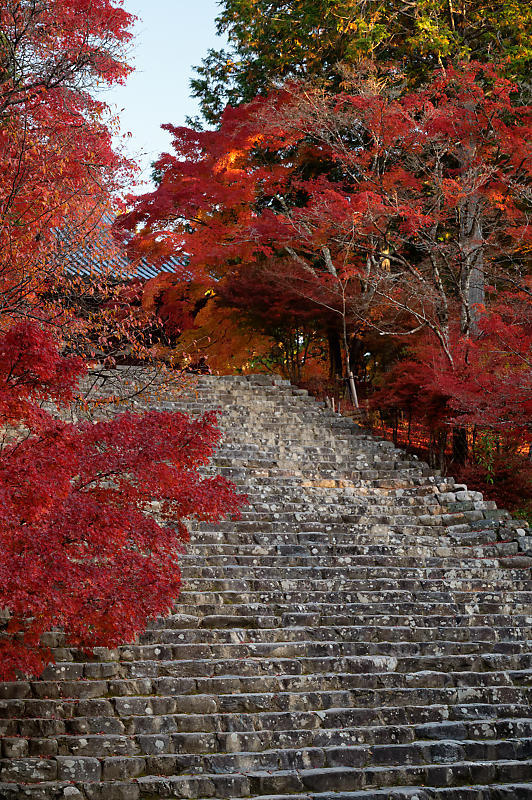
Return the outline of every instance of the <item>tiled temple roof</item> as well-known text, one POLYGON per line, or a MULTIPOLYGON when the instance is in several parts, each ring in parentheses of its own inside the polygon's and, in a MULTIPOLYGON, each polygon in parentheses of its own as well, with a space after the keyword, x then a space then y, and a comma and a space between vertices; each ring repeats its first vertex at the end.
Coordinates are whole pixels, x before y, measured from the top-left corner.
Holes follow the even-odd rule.
POLYGON ((68 271, 75 272, 82 275, 100 273, 110 278, 123 279, 139 278, 145 280, 152 278, 162 272, 183 271, 183 262, 177 257, 172 257, 162 265, 155 265, 145 258, 135 261, 131 260, 127 255, 124 248, 116 241, 111 232, 111 218, 105 218, 98 227, 83 244, 76 243, 72 245, 68 227, 58 232, 58 252, 68 271))

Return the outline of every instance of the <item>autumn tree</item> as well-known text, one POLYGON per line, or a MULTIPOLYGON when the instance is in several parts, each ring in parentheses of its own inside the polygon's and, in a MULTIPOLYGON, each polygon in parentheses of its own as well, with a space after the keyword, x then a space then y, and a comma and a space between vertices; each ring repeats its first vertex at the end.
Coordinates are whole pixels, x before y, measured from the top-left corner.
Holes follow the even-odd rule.
POLYGON ((0 337, 0 416, 3 431, 0 446, 0 607, 3 624, 0 633, 0 680, 10 680, 21 674, 37 674, 51 657, 42 636, 53 628, 61 628, 70 645, 90 650, 96 646, 114 646, 130 639, 146 626, 147 619, 169 612, 179 592, 180 578, 178 561, 189 535, 183 521, 191 517, 209 520, 237 511, 242 501, 222 477, 203 478, 199 471, 212 454, 220 436, 213 413, 194 420, 179 412, 123 413, 107 420, 70 423, 45 410, 43 401, 65 411, 74 400, 87 367, 79 357, 65 358, 48 330, 33 321, 21 321, 0 337))
POLYGON ((274 278, 280 294, 298 295, 342 321, 346 358, 356 324, 370 324, 385 334, 402 335, 426 328, 435 336, 451 364, 454 334, 474 335, 479 306, 485 302, 485 282, 520 283, 524 268, 522 254, 530 238, 528 202, 530 109, 511 105, 512 84, 492 69, 475 64, 439 73, 426 88, 399 95, 369 76, 352 87, 352 93, 331 94, 316 88, 295 86, 224 114, 219 130, 202 132, 173 127, 175 155, 164 155, 158 164, 163 179, 157 191, 138 200, 135 210, 122 221, 126 227, 142 226, 142 233, 132 243, 144 248, 154 241, 159 252, 180 249, 190 253, 190 269, 236 284, 252 269, 274 278))
POLYGON ((124 49, 130 38, 131 16, 110 0, 96 0, 81 10, 77 2, 53 0, 22 2, 7 0, 0 10, 0 156, 4 168, 0 178, 0 312, 11 316, 17 309, 42 315, 42 296, 61 270, 62 253, 58 252, 56 231, 67 224, 80 242, 110 207, 113 194, 130 177, 132 165, 112 149, 107 110, 91 91, 98 84, 122 81, 129 71, 124 59, 124 49))
POLYGON ((470 0, 457 4, 443 0, 432 2, 401 3, 394 1, 361 3, 355 0, 224 0, 217 21, 218 33, 227 38, 228 46, 218 51, 211 49, 197 70, 197 76, 191 83, 193 95, 199 98, 202 116, 209 123, 216 123, 227 104, 236 106, 285 81, 318 78, 329 88, 340 88, 343 68, 355 65, 364 57, 381 62, 398 61, 413 79, 424 79, 435 69, 459 60, 506 61, 509 76, 517 77, 526 88, 531 56, 530 40, 532 21, 531 5, 524 0, 489 3, 484 0, 470 0))
POLYGON ((529 181, 532 166, 530 144, 531 109, 512 105, 513 85, 490 68, 475 64, 441 72, 426 88, 396 97, 371 82, 356 83, 354 94, 329 95, 307 88, 271 121, 284 126, 289 138, 297 135, 305 147, 311 142, 335 164, 340 176, 300 184, 307 195, 303 209, 288 209, 291 226, 304 241, 327 238, 358 269, 362 287, 380 303, 384 332, 394 333, 401 316, 431 329, 452 362, 448 341, 458 311, 462 335, 474 334, 479 308, 486 302, 485 284, 521 285, 527 271, 525 253, 530 241, 529 181))
POLYGON ((378 389, 371 395, 372 421, 375 429, 382 434, 381 423, 388 425, 395 440, 401 435, 401 443, 414 449, 436 467, 446 470, 451 467, 455 476, 485 493, 487 497, 520 514, 532 512, 532 487, 530 469, 530 455, 532 443, 532 321, 529 281, 525 281, 521 291, 501 291, 490 301, 490 306, 479 315, 477 336, 468 338, 457 336, 453 344, 453 366, 431 337, 422 333, 397 359, 392 368, 380 376, 378 389))
POLYGON ((215 519, 224 513, 236 512, 241 502, 225 480, 200 476, 219 438, 214 415, 193 420, 180 413, 119 414, 107 420, 92 417, 81 383, 88 376, 93 335, 102 350, 125 329, 115 308, 110 308, 111 331, 89 326, 77 307, 80 292, 95 293, 105 281, 91 284, 90 275, 73 275, 76 250, 85 245, 130 174, 130 164, 112 150, 107 110, 95 94, 98 84, 123 80, 128 71, 123 57, 132 18, 113 0, 95 0, 81 4, 75 0, 6 0, 0 12, 0 290, 0 680, 38 672, 49 659, 44 633, 59 626, 71 644, 88 650, 98 645, 115 646, 145 627, 147 619, 170 610, 179 590, 179 557, 187 537, 185 518, 215 519), (89 350, 75 346, 90 331, 89 350), (79 421, 70 413, 75 402, 79 421), (85 357, 70 354, 80 348, 85 357))
MULTIPOLYGON (((315 279, 323 270, 302 269, 301 263, 293 259, 293 248, 276 248, 265 242, 264 248, 247 231, 247 226, 256 218, 268 225, 268 197, 262 189, 276 193, 284 182, 291 179, 293 162, 289 160, 278 168, 273 164, 262 165, 255 158, 255 146, 261 138, 258 119, 247 110, 228 111, 227 124, 218 131, 197 132, 191 129, 168 127, 174 137, 175 156, 163 155, 156 165, 162 180, 156 190, 140 199, 135 210, 117 220, 117 230, 123 232, 133 258, 147 253, 162 264, 172 254, 180 253, 187 258, 187 270, 198 280, 215 280, 217 294, 230 299, 230 295, 238 295, 243 302, 239 307, 263 319, 296 314, 300 320, 317 316, 316 305, 342 320, 345 309, 345 293, 351 289, 351 276, 330 274, 331 282, 315 279), (243 277, 240 268, 243 263, 253 265, 256 290, 252 295, 236 285, 243 277), (265 299, 273 296, 273 283, 278 297, 278 309, 274 314, 272 305, 265 306, 265 299), (267 261, 268 275, 261 280, 257 254, 267 261), (138 225, 143 229, 140 235, 131 235, 138 225), (264 212, 257 218, 255 204, 264 212), (194 232, 201 229, 201 242, 194 232), (262 186, 262 177, 270 183, 262 186)), ((328 268, 332 263, 328 248, 321 251, 328 268)), ((272 231, 278 230, 280 216, 275 218, 272 231)), ((256 111, 262 106, 260 100, 253 107, 256 111)))

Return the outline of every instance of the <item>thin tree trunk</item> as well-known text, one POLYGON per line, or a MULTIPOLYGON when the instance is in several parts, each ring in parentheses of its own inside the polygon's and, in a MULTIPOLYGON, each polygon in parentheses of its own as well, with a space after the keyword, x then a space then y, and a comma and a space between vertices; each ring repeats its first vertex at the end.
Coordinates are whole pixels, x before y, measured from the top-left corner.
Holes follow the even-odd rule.
POLYGON ((343 294, 343 311, 342 315, 343 331, 344 346, 346 363, 347 379, 352 402, 355 408, 359 408, 358 396, 357 393, 353 374, 351 366, 350 351, 347 332, 346 310, 345 295, 345 291, 343 294))
POLYGON ((478 322, 480 314, 477 306, 485 304, 485 282, 483 232, 481 216, 481 209, 482 199, 477 195, 471 195, 460 209, 460 227, 459 240, 462 257, 461 274, 460 278, 462 299, 461 318, 461 330, 464 335, 478 336, 478 322))

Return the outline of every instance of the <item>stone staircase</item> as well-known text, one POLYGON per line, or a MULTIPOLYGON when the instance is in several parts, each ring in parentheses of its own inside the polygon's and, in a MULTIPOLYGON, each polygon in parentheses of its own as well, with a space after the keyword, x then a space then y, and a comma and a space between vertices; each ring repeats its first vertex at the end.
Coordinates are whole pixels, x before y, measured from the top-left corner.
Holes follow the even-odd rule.
POLYGON ((159 406, 197 412, 221 406, 224 439, 211 468, 228 476, 250 497, 240 520, 194 526, 191 546, 182 560, 183 590, 173 616, 154 621, 137 642, 114 651, 100 649, 90 658, 69 648, 58 631, 48 634, 56 659, 39 680, 0 684, 0 800, 134 800, 259 797, 263 800, 373 800, 389 798, 396 800, 515 800, 532 797, 532 681, 531 538, 528 528, 466 488, 441 477, 384 441, 377 440, 280 379, 202 377, 190 398, 161 401, 159 406))

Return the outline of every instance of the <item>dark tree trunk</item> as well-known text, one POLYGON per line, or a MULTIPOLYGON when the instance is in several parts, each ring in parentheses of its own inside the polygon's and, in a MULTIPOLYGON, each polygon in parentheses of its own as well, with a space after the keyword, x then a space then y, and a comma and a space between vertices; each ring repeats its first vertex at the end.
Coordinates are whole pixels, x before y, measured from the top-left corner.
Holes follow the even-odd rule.
POLYGON ((465 464, 468 454, 467 430, 463 427, 453 427, 452 450, 452 459, 454 464, 465 464))
POLYGON ((343 374, 343 365, 340 336, 337 330, 333 328, 329 328, 327 331, 327 335, 329 350, 330 378, 333 379, 338 377, 341 378, 343 374))
POLYGON ((351 368, 355 375, 360 378, 362 355, 364 343, 361 339, 354 337, 351 342, 350 349, 350 358, 351 368))

